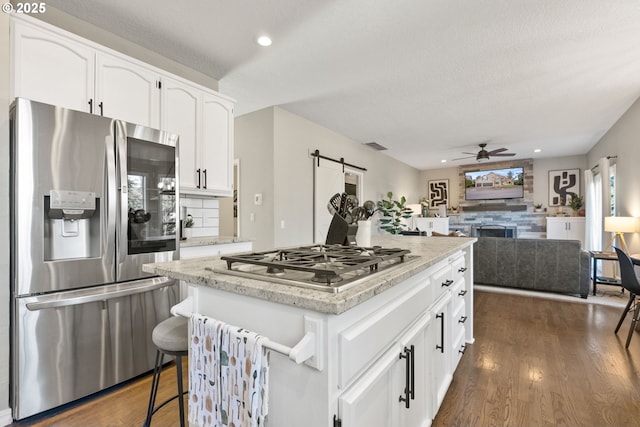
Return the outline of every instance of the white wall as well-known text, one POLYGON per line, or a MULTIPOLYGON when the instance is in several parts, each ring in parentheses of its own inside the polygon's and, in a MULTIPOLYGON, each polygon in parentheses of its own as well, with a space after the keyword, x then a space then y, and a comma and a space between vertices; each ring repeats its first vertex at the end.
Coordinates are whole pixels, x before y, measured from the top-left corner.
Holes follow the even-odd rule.
MULTIPOLYGON (((588 153, 588 165, 595 166, 600 158, 610 156, 617 156, 616 163, 616 215, 621 216, 629 216, 640 217, 640 150, 637 145, 640 137, 640 97, 620 118, 592 149, 588 153)), ((626 234, 625 239, 631 253, 640 253, 640 233, 626 234)))
POLYGON ((234 141, 234 153, 240 164, 239 215, 241 237, 253 240, 253 250, 266 250, 274 247, 274 146, 274 111, 272 107, 235 118, 234 141), (254 199, 254 194, 262 194, 262 205, 255 205, 254 199))
POLYGON ((313 243, 313 159, 309 154, 317 149, 325 156, 338 159, 342 157, 349 163, 366 168, 363 180, 363 199, 376 201, 392 190, 397 197, 403 195, 411 201, 419 196, 419 171, 370 148, 310 121, 277 107, 272 107, 237 118, 235 122, 235 151, 241 165, 240 190, 241 210, 240 226, 242 237, 253 239, 256 250, 302 244, 313 243), (263 193, 263 206, 255 206, 252 199, 255 193, 263 193), (249 219, 254 212, 254 222, 249 219))
POLYGON ((5 425, 11 423, 11 412, 9 408, 9 327, 10 323, 9 310, 9 295, 10 291, 9 280, 9 106, 10 102, 9 97, 9 15, 2 13, 0 17, 0 160, 0 425, 5 425))

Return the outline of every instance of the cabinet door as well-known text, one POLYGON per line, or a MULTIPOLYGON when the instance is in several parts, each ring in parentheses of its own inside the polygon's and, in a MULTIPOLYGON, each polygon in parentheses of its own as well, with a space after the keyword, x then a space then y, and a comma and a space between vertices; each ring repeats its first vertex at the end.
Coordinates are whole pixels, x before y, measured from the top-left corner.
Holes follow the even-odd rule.
POLYGON ((128 61, 108 54, 100 53, 97 59, 97 84, 95 113, 105 116, 155 128, 159 128, 159 90, 158 85, 159 77, 157 73, 128 61))
POLYGON ((218 195, 231 195, 233 191, 233 137, 234 123, 232 102, 212 93, 205 93, 203 100, 203 130, 200 155, 203 178, 202 188, 214 192, 218 195))
POLYGON ((12 74, 13 80, 13 97, 20 97, 80 111, 89 112, 89 103, 94 97, 94 71, 95 55, 93 49, 55 32, 39 28, 13 18, 12 22, 13 48, 12 74))
POLYGON ((400 409, 399 392, 401 376, 399 370, 404 368, 404 363, 399 363, 400 346, 395 345, 388 351, 354 384, 340 397, 338 402, 340 418, 343 426, 356 427, 378 427, 399 426, 398 418, 400 409))
MULTIPOLYGON (((399 413, 399 426, 422 426, 429 425, 434 416, 432 404, 431 385, 431 354, 428 344, 431 339, 432 318, 430 313, 425 313, 407 332, 399 341, 403 349, 410 349, 413 359, 410 363, 410 382, 412 389, 408 408, 402 403, 399 413)), ((406 367, 400 369, 400 391, 403 395, 406 380, 401 380, 404 374, 406 377, 406 367)))
POLYGON ((431 313, 424 313, 399 338, 396 344, 389 350, 348 389, 339 399, 339 411, 343 426, 375 426, 386 427, 391 426, 416 427, 428 425, 433 417, 431 387, 430 351, 427 344, 431 339, 431 313))
POLYGON ((434 218, 433 225, 433 231, 434 231, 441 234, 448 234, 449 232, 449 218, 434 218))
POLYGON ((567 232, 566 229, 566 222, 564 218, 547 218, 546 223, 547 221, 547 239, 566 239, 567 232))
POLYGON ((197 143, 202 135, 199 127, 201 110, 200 105, 201 101, 200 94, 196 89, 172 79, 165 77, 162 82, 162 129, 179 135, 180 187, 197 188, 201 185, 202 176, 198 160, 200 154, 197 149, 197 143))
POLYGON ((450 348, 450 332, 449 328, 450 322, 450 308, 451 296, 447 292, 447 295, 440 299, 432 308, 433 325, 431 329, 431 339, 428 341, 431 346, 432 378, 433 376, 432 391, 434 414, 436 413, 442 402, 452 378, 449 358, 450 348))
POLYGON ((567 238, 571 240, 578 240, 581 242, 581 246, 584 246, 585 232, 585 218, 570 218, 568 222, 567 238))

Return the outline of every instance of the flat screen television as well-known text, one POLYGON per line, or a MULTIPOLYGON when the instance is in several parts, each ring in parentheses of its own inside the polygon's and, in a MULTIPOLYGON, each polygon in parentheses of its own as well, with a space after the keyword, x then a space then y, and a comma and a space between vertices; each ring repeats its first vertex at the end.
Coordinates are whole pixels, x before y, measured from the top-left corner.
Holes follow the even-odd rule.
POLYGON ((486 200, 507 199, 524 198, 524 171, 522 167, 515 167, 511 168, 493 169, 465 172, 465 200, 486 200))

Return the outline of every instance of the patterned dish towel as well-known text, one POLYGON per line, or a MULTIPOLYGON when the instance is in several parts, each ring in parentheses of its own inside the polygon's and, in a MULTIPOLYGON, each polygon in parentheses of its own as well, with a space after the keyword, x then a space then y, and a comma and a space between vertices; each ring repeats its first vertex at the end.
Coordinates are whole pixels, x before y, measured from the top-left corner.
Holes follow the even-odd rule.
POLYGON ((257 334, 199 314, 193 314, 190 320, 192 329, 189 359, 189 422, 206 427, 260 427, 265 425, 265 418, 268 412, 268 388, 269 352, 262 344, 263 337, 257 334))

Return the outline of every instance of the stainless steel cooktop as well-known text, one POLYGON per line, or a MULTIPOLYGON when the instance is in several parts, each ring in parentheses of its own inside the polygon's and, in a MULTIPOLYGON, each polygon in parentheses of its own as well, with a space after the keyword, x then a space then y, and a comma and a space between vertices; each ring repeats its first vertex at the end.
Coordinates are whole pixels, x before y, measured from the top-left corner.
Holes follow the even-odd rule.
POLYGON ((214 269, 215 272, 320 290, 328 292, 339 292, 356 285, 372 275, 395 267, 416 257, 409 256, 410 251, 405 249, 376 247, 363 247, 320 244, 289 249, 279 249, 220 257, 227 262, 227 269, 214 269))

